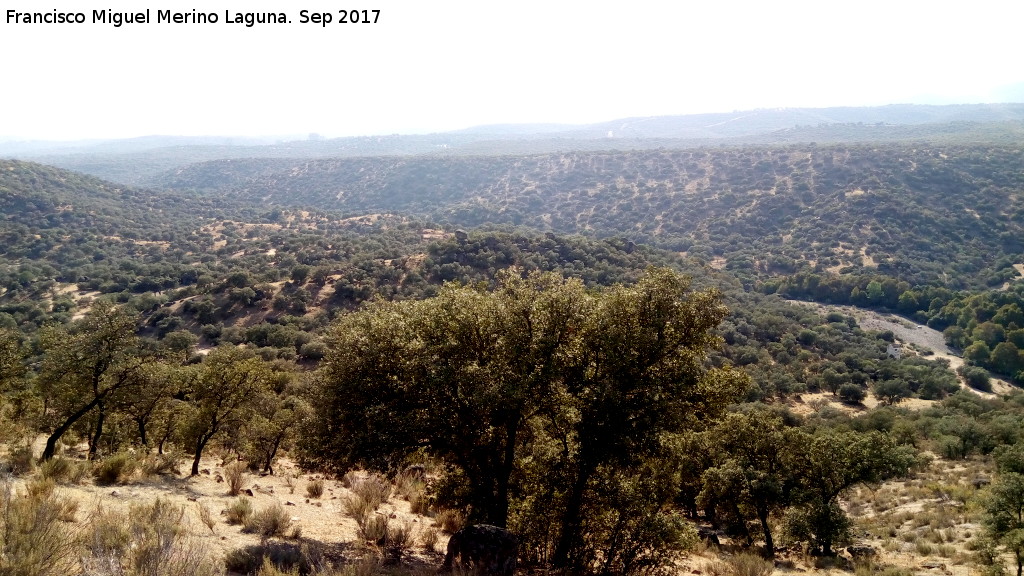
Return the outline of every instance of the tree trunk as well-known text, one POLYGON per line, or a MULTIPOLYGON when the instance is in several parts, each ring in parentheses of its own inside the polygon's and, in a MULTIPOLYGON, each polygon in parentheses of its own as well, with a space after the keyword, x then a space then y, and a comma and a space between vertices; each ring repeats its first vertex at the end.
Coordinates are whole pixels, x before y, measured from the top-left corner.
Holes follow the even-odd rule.
MULTIPOLYGON (((742 529, 742 532, 745 538, 747 547, 753 546, 754 540, 752 535, 745 521, 741 521, 740 525, 742 529)), ((744 518, 736 501, 732 501, 733 515, 740 520, 744 518)))
POLYGON ((521 419, 517 416, 506 425, 506 442, 501 470, 497 479, 497 491, 494 511, 496 524, 500 527, 506 527, 508 518, 510 480, 515 464, 516 439, 521 419))
POLYGON ((143 447, 147 448, 147 454, 149 449, 146 428, 146 424, 145 420, 141 418, 136 420, 138 431, 140 437, 140 441, 143 447))
POLYGON ((42 455, 39 461, 46 461, 52 459, 55 453, 56 448, 56 444, 63 435, 80 419, 95 407, 101 400, 101 398, 94 398, 94 400, 67 418, 48 438, 42 455))
POLYGON ((211 436, 201 436, 197 442, 194 458, 191 469, 191 476, 195 476, 199 475, 199 469, 201 457, 204 449, 211 436))
POLYGON ((90 439, 89 448, 87 459, 91 461, 95 459, 99 450, 99 443, 101 439, 103 431, 103 426, 105 418, 105 412, 103 402, 97 403, 98 409, 98 414, 94 431, 94 433, 90 439))
POLYGON ((773 539, 768 521, 768 511, 766 510, 758 509, 758 515, 764 535, 765 543, 765 551, 768 558, 773 558, 775 552, 773 539))
POLYGON ((163 455, 164 453, 164 447, 165 443, 169 440, 172 435, 174 431, 174 426, 171 424, 165 422, 158 444, 158 454, 163 455))
POLYGON ((278 436, 275 440, 271 450, 268 455, 264 468, 264 472, 267 472, 272 475, 274 474, 272 466, 273 461, 279 448, 281 442, 284 436, 278 436))
POLYGON ((552 563, 555 568, 562 569, 570 568, 570 556, 576 548, 580 536, 581 512, 586 486, 596 467, 588 464, 582 466, 570 493, 562 519, 561 531, 552 559, 552 563))

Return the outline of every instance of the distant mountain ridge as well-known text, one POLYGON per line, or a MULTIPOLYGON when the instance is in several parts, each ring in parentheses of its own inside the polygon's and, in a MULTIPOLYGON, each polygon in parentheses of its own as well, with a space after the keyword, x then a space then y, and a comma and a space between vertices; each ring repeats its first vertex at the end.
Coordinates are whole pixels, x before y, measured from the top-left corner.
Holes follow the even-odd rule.
POLYGON ((515 125, 479 126, 455 133, 532 135, 547 137, 580 138, 725 138, 754 135, 806 126, 816 126, 832 124, 859 124, 902 125, 961 122, 985 123, 1024 120, 1024 104, 919 105, 911 104, 897 104, 877 107, 790 108, 761 109, 720 113, 626 118, 584 125, 523 125, 518 131, 515 125))
POLYGON ((903 104, 877 107, 797 108, 752 110, 724 113, 618 119, 586 125, 535 124, 498 124, 425 135, 396 135, 276 141, 272 138, 199 137, 154 136, 113 141, 0 143, 0 156, 36 161, 127 184, 142 184, 160 173, 175 170, 194 163, 214 160, 256 158, 318 158, 383 156, 443 156, 529 154, 584 150, 629 150, 728 145, 770 145, 813 142, 838 143, 905 140, 979 142, 1014 142, 1024 140, 1024 104, 918 105, 903 104))

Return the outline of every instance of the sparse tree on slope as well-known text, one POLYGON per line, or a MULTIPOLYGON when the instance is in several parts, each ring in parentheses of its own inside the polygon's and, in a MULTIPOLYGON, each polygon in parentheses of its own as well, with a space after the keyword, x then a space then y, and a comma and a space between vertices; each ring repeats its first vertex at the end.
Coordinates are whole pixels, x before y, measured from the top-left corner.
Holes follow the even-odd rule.
POLYGON ((193 476, 199 474, 199 465, 204 451, 211 439, 228 431, 235 431, 247 423, 255 405, 262 393, 268 389, 272 374, 265 362, 243 349, 226 345, 211 352, 199 367, 188 396, 191 404, 191 409, 186 422, 184 435, 194 454, 191 470, 193 476))
POLYGON ((97 417, 90 443, 90 457, 94 456, 102 429, 106 409, 105 404, 137 383, 137 374, 143 363, 137 354, 135 333, 137 318, 104 301, 98 301, 83 319, 71 325, 69 329, 55 328, 45 330, 40 337, 44 358, 37 382, 41 394, 47 403, 47 414, 54 424, 42 455, 43 461, 52 458, 58 441, 69 429, 90 412, 97 411, 97 417))
POLYGON ((251 466, 259 468, 273 475, 273 463, 281 449, 289 449, 293 446, 296 430, 300 424, 311 415, 312 409, 304 399, 294 395, 281 398, 269 390, 260 397, 251 419, 247 426, 246 441, 246 454, 251 466))
POLYGON ((121 397, 115 407, 135 424, 139 442, 145 449, 150 447, 149 425, 166 407, 170 403, 174 401, 174 396, 185 384, 189 370, 161 361, 148 363, 137 370, 134 376, 137 380, 132 393, 121 397))
POLYGON ((914 454, 905 448, 897 446, 890 436, 877 432, 869 433, 825 431, 810 438, 805 449, 800 453, 799 472, 804 507, 789 516, 791 535, 811 542, 817 551, 825 555, 833 555, 833 545, 846 539, 849 523, 844 511, 839 507, 838 499, 848 488, 861 483, 875 483, 906 474, 914 463, 914 454))
MULTIPOLYGON (((718 343, 712 331, 725 314, 717 292, 689 292, 689 282, 668 270, 649 270, 637 285, 591 293, 578 282, 554 275, 502 276, 496 291, 447 285, 438 297, 422 302, 377 303, 340 320, 311 402, 318 412, 306 437, 305 455, 312 463, 343 469, 357 464, 394 469, 407 455, 422 448, 446 461, 465 481, 460 483, 462 503, 471 505, 472 520, 505 525, 515 502, 518 522, 546 522, 551 563, 570 570, 587 571, 601 558, 624 571, 665 558, 642 548, 644 525, 623 514, 614 522, 610 507, 627 503, 666 530, 665 546, 676 525, 663 512, 671 496, 666 491, 644 488, 643 471, 653 466, 672 468, 675 435, 717 416, 747 386, 747 378, 736 371, 706 369, 706 351, 718 343), (530 517, 529 502, 552 501, 542 517, 530 517)), ((678 490, 677 473, 656 476, 678 490)))
POLYGON ((706 433, 712 453, 717 460, 714 466, 705 471, 703 478, 704 489, 699 496, 699 501, 706 506, 715 503, 731 505, 744 521, 755 519, 760 523, 767 556, 774 556, 774 540, 769 519, 771 515, 793 503, 798 480, 798 455, 807 443, 807 434, 795 428, 786 427, 779 416, 762 410, 747 414, 739 413, 730 414, 718 425, 706 433))
POLYGON ((1024 475, 1014 472, 1003 472, 992 486, 990 494, 985 506, 987 514, 985 520, 986 525, 992 538, 1013 554, 1017 565, 1017 576, 1021 576, 1024 569, 1024 475))
POLYGON ((579 334, 585 311, 592 305, 581 284, 551 275, 534 275, 525 280, 508 274, 494 293, 447 285, 438 297, 426 301, 375 304, 342 319, 336 328, 313 404, 318 408, 317 431, 305 438, 311 443, 306 452, 325 465, 341 468, 362 464, 382 469, 393 468, 408 454, 422 446, 460 468, 467 478, 474 519, 504 526, 507 521, 510 481, 524 422, 553 396, 547 391, 560 377, 561 365, 579 334))
POLYGON ((635 286, 616 286, 599 297, 582 330, 580 343, 562 372, 561 390, 566 402, 556 420, 566 420, 570 431, 563 439, 576 448, 562 464, 568 472, 568 485, 552 562, 558 568, 580 568, 585 559, 576 554, 583 549, 584 504, 599 468, 629 468, 658 453, 662 436, 697 427, 719 415, 748 385, 745 375, 728 370, 707 370, 703 365, 708 351, 719 343, 713 331, 727 313, 716 291, 691 292, 688 280, 666 269, 650 269, 635 286))

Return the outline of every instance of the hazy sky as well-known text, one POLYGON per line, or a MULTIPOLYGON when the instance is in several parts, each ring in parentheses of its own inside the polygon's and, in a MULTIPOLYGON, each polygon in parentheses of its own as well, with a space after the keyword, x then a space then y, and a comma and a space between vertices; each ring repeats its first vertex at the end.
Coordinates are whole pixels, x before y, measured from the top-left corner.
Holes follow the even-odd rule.
POLYGON ((913 102, 942 103, 1007 101, 1006 87, 1017 85, 1017 101, 1024 78, 1019 29, 1024 18, 1024 3, 1019 0, 958 2, 886 0, 788 2, 776 0, 545 1, 349 0, 338 2, 287 0, 124 1, 120 0, 8 0, 0 13, 1 136, 41 139, 129 137, 156 134, 195 135, 255 135, 320 133, 329 136, 443 131, 482 124, 538 122, 583 123, 624 117, 728 111, 772 107, 815 107, 913 102), (84 13, 85 24, 13 24, 6 11, 51 13, 54 8, 84 13), (150 23, 121 25, 92 23, 93 10, 138 11, 150 7, 150 23), (190 13, 193 8, 218 15, 217 24, 157 24, 158 9, 190 13), (225 22, 237 12, 284 12, 291 24, 247 26, 225 22), (340 8, 381 10, 377 24, 338 24, 340 8), (325 26, 298 23, 300 9, 332 13, 335 22, 325 26))

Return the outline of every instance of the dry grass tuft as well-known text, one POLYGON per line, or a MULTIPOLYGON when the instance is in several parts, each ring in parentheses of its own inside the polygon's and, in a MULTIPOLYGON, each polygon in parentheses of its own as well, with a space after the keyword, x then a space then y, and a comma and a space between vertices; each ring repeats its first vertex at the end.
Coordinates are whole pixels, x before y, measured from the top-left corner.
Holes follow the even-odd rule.
POLYGON ((773 563, 751 552, 743 552, 728 559, 729 573, 733 576, 768 576, 773 572, 774 568, 773 563))
POLYGON ((387 539, 389 519, 385 516, 373 513, 370 513, 356 519, 358 530, 358 535, 362 541, 378 545, 383 545, 387 539))
POLYGON ((157 454, 149 455, 141 462, 141 472, 143 476, 147 478, 173 474, 179 474, 182 461, 179 455, 163 453, 165 454, 157 454))
POLYGON ((325 484, 323 479, 318 478, 309 482, 306 487, 307 496, 314 499, 318 499, 323 496, 325 484))
POLYGON ((284 537, 291 524, 291 520, 290 516, 279 503, 274 503, 268 507, 260 510, 252 514, 244 524, 243 532, 259 534, 262 537, 284 537))
POLYGON ((437 529, 433 527, 425 529, 421 534, 421 543, 424 550, 429 553, 433 553, 436 552, 436 547, 439 540, 439 533, 437 529))
POLYGON ((391 494, 391 486, 386 479, 377 475, 371 475, 352 484, 350 490, 360 497, 364 499, 376 509, 381 504, 388 501, 391 494))
POLYGON ((55 457, 40 464, 38 470, 40 477, 44 479, 51 479, 60 484, 79 484, 83 482, 89 471, 89 464, 86 462, 78 462, 70 459, 59 457, 55 457))
POLYGON ((245 481, 246 465, 237 461, 227 465, 224 469, 225 478, 228 488, 228 494, 231 496, 237 496, 241 491, 245 481))
POLYGON ((211 534, 216 533, 215 527, 216 523, 216 519, 214 518, 211 510, 206 506, 202 504, 197 504, 199 516, 202 523, 210 530, 211 534))
POLYGON ((220 573, 219 564, 213 561, 207 551, 190 537, 183 528, 184 509, 159 498, 150 504, 132 506, 128 513, 98 510, 93 515, 81 541, 86 551, 81 563, 87 574, 138 576, 213 576, 220 573))
POLYGON ((15 492, 9 482, 0 483, 0 533, 3 537, 0 541, 0 574, 15 576, 58 576, 74 573, 77 564, 78 548, 74 531, 68 529, 64 523, 78 506, 56 492, 52 479, 31 483, 24 492, 15 492))
POLYGON ((227 522, 232 525, 243 524, 248 522, 253 512, 253 508, 250 500, 244 497, 240 497, 231 503, 225 511, 227 522))
POLYGON ((334 573, 327 570, 328 566, 322 546, 306 542, 300 544, 276 541, 265 541, 259 544, 229 551, 225 559, 226 568, 232 573, 273 575, 280 574, 314 574, 321 576, 334 573), (276 572, 267 567, 268 562, 276 572))
POLYGON ((435 523, 445 533, 453 534, 462 528, 465 524, 465 518, 461 511, 446 509, 438 512, 435 518, 435 523))
POLYGON ((31 445, 27 444, 20 444, 11 448, 9 452, 6 464, 7 471, 16 476, 21 476, 26 475, 32 472, 35 465, 35 461, 31 445))
POLYGON ((123 484, 129 482, 139 467, 138 461, 130 454, 121 452, 110 456, 95 465, 93 473, 97 483, 102 485, 123 484))

